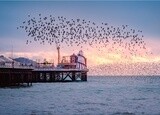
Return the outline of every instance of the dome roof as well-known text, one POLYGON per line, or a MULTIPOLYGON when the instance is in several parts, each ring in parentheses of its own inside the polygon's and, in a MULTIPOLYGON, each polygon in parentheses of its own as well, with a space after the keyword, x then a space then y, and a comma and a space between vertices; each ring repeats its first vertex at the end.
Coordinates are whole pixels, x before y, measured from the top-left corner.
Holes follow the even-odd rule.
POLYGON ((70 56, 72 57, 75 57, 76 55, 74 53, 70 56))
POLYGON ((82 55, 83 57, 83 51, 81 49, 78 54, 78 55, 82 55))

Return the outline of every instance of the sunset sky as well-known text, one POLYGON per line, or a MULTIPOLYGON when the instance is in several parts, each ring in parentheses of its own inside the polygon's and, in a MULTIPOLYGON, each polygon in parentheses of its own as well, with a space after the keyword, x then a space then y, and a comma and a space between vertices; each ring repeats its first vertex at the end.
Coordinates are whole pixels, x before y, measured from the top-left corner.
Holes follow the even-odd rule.
MULTIPOLYGON (((147 51, 154 53, 151 55, 143 56, 132 56, 126 59, 122 54, 116 54, 116 52, 109 52, 107 48, 100 52, 95 48, 90 47, 85 45, 84 53, 88 60, 88 65, 95 65, 130 61, 131 62, 160 62, 160 1, 113 1, 115 2, 107 1, 81 1, 77 2, 73 1, 55 1, 43 2, 45 1, 39 2, 29 2, 23 1, 21 2, 0 2, 0 46, 0 54, 10 57, 11 55, 12 45, 13 47, 14 57, 27 57, 36 60, 36 59, 43 60, 45 57, 48 61, 57 62, 57 55, 56 46, 47 44, 43 45, 34 42, 26 46, 27 35, 24 31, 15 29, 21 25, 24 20, 30 15, 34 17, 38 17, 39 12, 44 16, 49 16, 50 14, 54 16, 63 16, 69 19, 76 19, 78 18, 93 21, 91 22, 99 23, 106 22, 114 27, 118 27, 124 24, 129 26, 129 28, 133 28, 137 30, 143 30, 144 40, 147 44, 147 51)), ((65 45, 61 49, 61 55, 69 55, 73 53, 79 53, 77 52, 82 49, 78 47, 69 47, 68 49, 65 45)), ((141 54, 143 55, 143 50, 141 54)))

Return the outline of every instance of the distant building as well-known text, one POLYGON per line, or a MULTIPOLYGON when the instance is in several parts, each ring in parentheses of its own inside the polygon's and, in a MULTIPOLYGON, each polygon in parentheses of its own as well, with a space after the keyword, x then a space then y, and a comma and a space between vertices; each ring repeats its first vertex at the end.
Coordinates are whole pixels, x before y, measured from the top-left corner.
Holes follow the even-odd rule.
POLYGON ((87 65, 87 59, 84 57, 83 52, 84 51, 80 50, 77 56, 77 59, 76 68, 82 69, 86 69, 87 65))
POLYGON ((20 63, 10 58, 4 57, 2 54, 0 57, 0 66, 5 66, 10 67, 19 66, 20 64, 20 63))
POLYGON ((38 64, 34 67, 39 68, 47 68, 45 69, 49 68, 47 69, 51 68, 55 68, 54 65, 54 63, 52 63, 48 62, 45 58, 43 62, 44 63, 36 63, 38 64))
POLYGON ((69 69, 86 69, 87 67, 87 65, 86 61, 87 63, 86 59, 83 54, 83 51, 82 50, 80 51, 79 52, 76 56, 73 52, 73 54, 69 56, 63 56, 61 61, 57 66, 58 68, 69 69))

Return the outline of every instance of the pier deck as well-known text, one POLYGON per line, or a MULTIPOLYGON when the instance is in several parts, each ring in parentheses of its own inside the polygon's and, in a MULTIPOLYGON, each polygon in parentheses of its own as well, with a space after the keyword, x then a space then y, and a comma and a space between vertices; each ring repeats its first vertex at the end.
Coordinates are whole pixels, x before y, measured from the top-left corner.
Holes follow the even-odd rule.
POLYGON ((0 67, 0 87, 13 86, 17 85, 26 84, 29 86, 33 84, 31 83, 41 82, 45 83, 46 82, 68 82, 83 81, 87 81, 87 75, 88 69, 55 69, 42 69, 24 68, 16 68, 0 67))
POLYGON ((59 82, 74 81, 87 81, 87 74, 88 70, 86 69, 81 70, 79 69, 36 69, 34 70, 33 71, 33 76, 34 76, 33 80, 34 78, 33 82, 59 82))
POLYGON ((0 87, 11 86, 17 86, 23 84, 27 84, 27 86, 33 85, 32 84, 32 69, 26 68, 16 68, 2 67, 4 68, 0 68, 0 87))

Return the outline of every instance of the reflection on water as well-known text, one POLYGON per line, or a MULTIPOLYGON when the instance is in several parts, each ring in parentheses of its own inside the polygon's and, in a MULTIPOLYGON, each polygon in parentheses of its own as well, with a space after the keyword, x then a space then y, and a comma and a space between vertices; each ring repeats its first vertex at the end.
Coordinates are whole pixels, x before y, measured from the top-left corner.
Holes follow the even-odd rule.
POLYGON ((160 77, 149 77, 143 76, 135 77, 124 77, 117 76, 113 77, 89 77, 87 82, 81 82, 59 83, 35 83, 32 87, 14 88, 13 89, 9 88, 0 88, 0 115, 10 114, 11 115, 18 115, 16 114, 25 115, 33 115, 38 114, 42 115, 77 114, 81 115, 86 114, 100 114, 119 115, 150 114, 148 115, 155 114, 160 114, 160 77))

